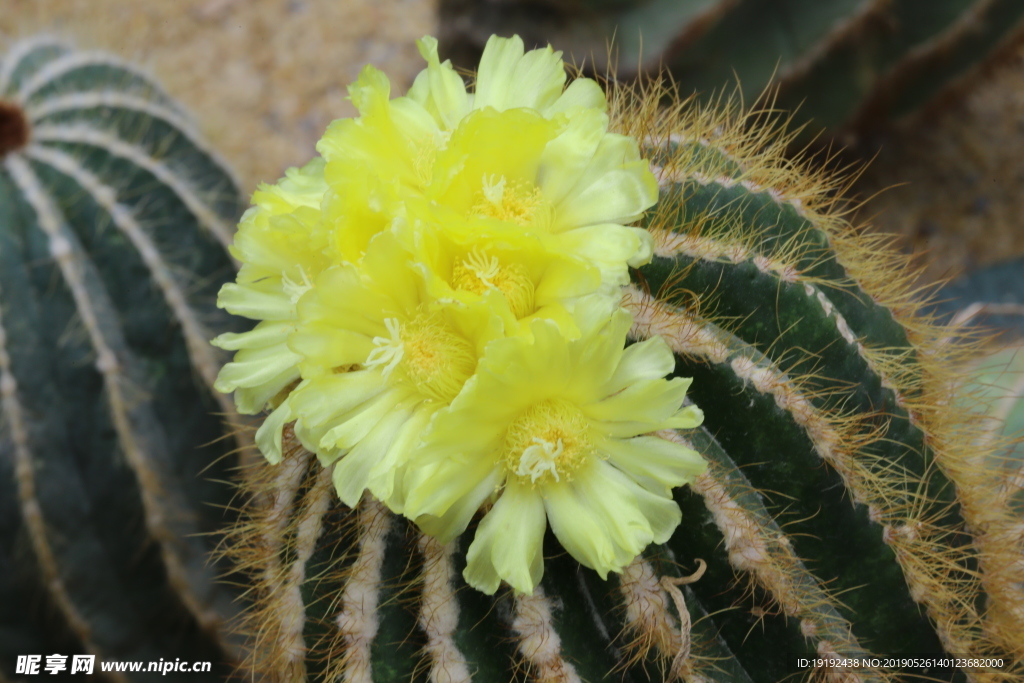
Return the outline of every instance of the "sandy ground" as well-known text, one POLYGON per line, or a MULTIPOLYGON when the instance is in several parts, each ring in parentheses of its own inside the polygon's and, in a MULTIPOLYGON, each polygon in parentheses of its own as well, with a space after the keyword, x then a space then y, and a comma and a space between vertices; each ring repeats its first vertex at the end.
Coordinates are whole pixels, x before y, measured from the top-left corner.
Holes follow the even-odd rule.
MULTIPOLYGON (((0 43, 41 28, 70 38, 80 46, 110 50, 146 65, 195 113, 208 137, 234 165, 249 193, 259 180, 274 181, 287 166, 302 163, 314 153, 313 146, 330 120, 353 113, 344 88, 367 62, 389 73, 396 93, 404 92, 422 64, 412 41, 435 30, 435 0, 0 0, 0 43)), ((854 189, 861 198, 882 194, 868 203, 860 215, 881 230, 906 236, 906 249, 927 254, 929 279, 947 276, 974 265, 1024 254, 1024 51, 1015 56, 956 105, 924 121, 911 121, 883 141, 883 150, 854 189)))
POLYGON ((69 39, 80 47, 107 49, 145 65, 195 114, 208 138, 226 155, 251 193, 258 181, 277 179, 287 166, 301 164, 313 155, 315 142, 332 119, 354 114, 345 88, 368 62, 388 73, 397 92, 404 92, 422 65, 413 40, 434 31, 435 11, 431 0, 0 0, 0 40, 5 42, 41 29, 69 39))

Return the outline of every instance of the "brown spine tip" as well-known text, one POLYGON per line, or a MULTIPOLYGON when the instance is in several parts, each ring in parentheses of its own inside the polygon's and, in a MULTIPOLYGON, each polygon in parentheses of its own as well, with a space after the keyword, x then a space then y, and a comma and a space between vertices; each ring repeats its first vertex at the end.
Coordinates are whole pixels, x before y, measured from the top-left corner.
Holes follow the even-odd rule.
POLYGON ((29 122, 23 110, 18 106, 11 102, 0 100, 0 158, 13 151, 20 149, 28 144, 30 127, 29 122))

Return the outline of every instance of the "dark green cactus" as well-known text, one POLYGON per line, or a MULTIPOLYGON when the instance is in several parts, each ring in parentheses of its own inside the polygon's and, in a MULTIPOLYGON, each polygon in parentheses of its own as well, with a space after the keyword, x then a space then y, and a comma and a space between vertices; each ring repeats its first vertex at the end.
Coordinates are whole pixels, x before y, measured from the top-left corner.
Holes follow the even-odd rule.
MULTIPOLYGON (((75 51, 45 36, 14 44, 0 62, 0 436, 0 672, 13 674, 16 654, 95 654, 102 661, 209 660, 221 675, 238 655, 238 644, 224 628, 238 609, 235 593, 215 580, 225 568, 209 563, 213 532, 227 520, 224 508, 232 492, 226 481, 238 444, 223 423, 236 415, 231 404, 209 390, 222 361, 206 340, 228 324, 212 304, 217 288, 235 273, 225 248, 241 208, 237 185, 220 160, 200 140, 184 112, 143 73, 109 55, 75 51)), ((139 677, 111 673, 119 681, 139 677)))
POLYGON ((943 92, 969 81, 971 74, 1019 37, 1024 26, 1024 4, 1013 0, 828 0, 610 0, 480 3, 446 0, 441 3, 442 44, 457 65, 472 66, 490 33, 522 35, 528 46, 550 44, 566 53, 567 60, 590 65, 598 73, 606 73, 609 41, 614 37, 617 75, 626 79, 667 67, 685 92, 696 90, 708 94, 737 79, 748 101, 754 101, 770 82, 779 87, 777 105, 790 110, 799 108, 800 120, 813 121, 812 130, 858 132, 913 111, 943 92))
POLYGON ((252 468, 247 485, 257 503, 235 533, 235 555, 256 580, 256 609, 248 615, 254 667, 270 680, 409 681, 712 681, 848 680, 849 671, 798 666, 796 658, 923 655, 999 658, 999 666, 931 669, 877 666, 859 669, 856 680, 890 681, 928 674, 942 680, 1013 681, 1024 675, 1024 597, 1020 522, 1011 505, 992 497, 1009 480, 986 462, 993 447, 979 447, 984 432, 956 400, 954 368, 964 352, 950 334, 922 314, 901 260, 880 238, 863 235, 844 222, 836 184, 783 157, 788 140, 766 115, 656 104, 673 93, 652 86, 638 94, 623 90, 613 96, 612 112, 619 131, 641 138, 661 187, 661 199, 644 221, 655 237, 655 259, 636 273, 625 299, 635 318, 634 339, 662 334, 677 356, 677 375, 695 378, 689 394, 706 414, 703 428, 659 435, 685 441, 709 460, 710 469, 689 488, 675 490, 684 521, 667 544, 654 546, 607 582, 575 562, 549 537, 542 586, 530 597, 503 590, 494 599, 465 586, 461 576, 471 530, 446 548, 368 497, 350 511, 335 497, 330 473, 285 430, 285 461, 252 468))

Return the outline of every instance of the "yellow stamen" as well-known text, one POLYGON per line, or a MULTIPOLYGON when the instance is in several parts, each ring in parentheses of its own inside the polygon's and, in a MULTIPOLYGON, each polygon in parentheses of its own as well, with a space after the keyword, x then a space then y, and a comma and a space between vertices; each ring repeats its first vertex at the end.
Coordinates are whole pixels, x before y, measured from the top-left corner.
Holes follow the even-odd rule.
POLYGON ((472 208, 473 213, 480 217, 497 219, 524 225, 532 223, 543 203, 543 197, 539 189, 531 183, 524 181, 507 182, 503 175, 495 181, 494 176, 484 176, 479 200, 472 208))
POLYGON ((497 289, 503 293, 514 315, 519 319, 534 313, 534 300, 535 290, 534 285, 523 266, 516 263, 502 264, 497 257, 489 256, 477 247, 470 254, 453 268, 452 283, 453 289, 470 292, 481 295, 489 289, 497 289))
POLYGON ((416 389, 426 398, 449 402, 457 395, 476 367, 476 356, 470 343, 456 332, 444 319, 437 315, 423 313, 403 325, 395 317, 384 320, 390 337, 374 337, 374 346, 363 367, 384 366, 382 374, 388 380, 393 374, 396 380, 416 389))
POLYGON ((519 477, 522 482, 534 485, 538 483, 562 482, 562 476, 568 481, 594 450, 588 432, 588 423, 584 415, 575 405, 563 400, 549 400, 533 405, 518 416, 510 425, 506 433, 503 452, 505 467, 509 476, 519 477))
POLYGON ((384 365, 382 372, 383 377, 387 379, 402 360, 404 353, 404 345, 401 339, 401 327, 397 318, 387 318, 383 321, 390 337, 375 336, 372 341, 375 347, 370 353, 363 365, 368 368, 384 365))

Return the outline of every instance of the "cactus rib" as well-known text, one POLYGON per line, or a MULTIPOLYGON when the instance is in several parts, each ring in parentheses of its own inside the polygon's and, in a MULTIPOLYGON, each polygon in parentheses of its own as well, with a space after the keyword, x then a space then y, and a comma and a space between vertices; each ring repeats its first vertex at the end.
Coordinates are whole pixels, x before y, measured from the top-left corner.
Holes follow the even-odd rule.
POLYGON ((514 614, 511 628, 516 633, 517 647, 523 663, 531 672, 537 682, 550 683, 582 683, 574 666, 563 658, 560 637, 554 626, 553 609, 552 603, 541 588, 531 595, 517 595, 514 601, 514 614))
MULTIPOLYGON (((207 341, 212 335, 188 304, 185 288, 172 273, 156 245, 129 210, 116 202, 116 191, 83 166, 72 156, 59 150, 32 144, 24 150, 25 155, 38 162, 45 164, 69 177, 92 195, 111 218, 114 225, 127 237, 151 272, 168 305, 180 323, 192 366, 211 390, 223 361, 207 341)), ((230 400, 217 392, 217 399, 223 413, 230 424, 241 424, 241 419, 230 400)))
MULTIPOLYGON (((7 337, 3 321, 3 312, 0 308, 0 393, 3 402, 2 409, 10 430, 14 462, 14 475, 16 480, 21 515, 29 529, 29 536, 33 550, 51 597, 86 652, 95 655, 102 651, 92 641, 91 626, 69 596, 46 530, 46 523, 36 496, 36 485, 29 436, 23 409, 18 398, 18 384, 11 371, 11 359, 6 350, 7 337)), ((114 671, 112 678, 119 681, 128 680, 114 671)))
POLYGON ((452 558, 455 548, 454 543, 443 545, 431 537, 422 534, 417 543, 423 557, 422 586, 418 622, 426 637, 425 652, 430 664, 428 676, 433 681, 449 681, 453 683, 468 683, 471 679, 466 660, 453 637, 459 621, 459 605, 451 584, 456 576, 452 558))
POLYGON ((90 271, 89 260, 74 234, 68 229, 58 211, 47 198, 37 177, 24 160, 13 156, 5 160, 5 166, 38 218, 40 227, 49 240, 49 248, 71 293, 97 357, 96 366, 102 376, 109 407, 126 458, 139 479, 147 525, 160 545, 169 580, 204 628, 215 631, 223 616, 207 607, 207 600, 196 595, 196 586, 209 584, 208 570, 201 566, 190 569, 187 561, 183 559, 179 539, 172 526, 181 513, 180 501, 169 502, 169 493, 160 481, 165 476, 151 453, 160 447, 152 440, 149 416, 134 407, 139 389, 132 381, 130 369, 135 361, 112 321, 116 318, 114 307, 97 284, 98 276, 90 271))
MULTIPOLYGON (((213 290, 234 271, 225 246, 240 209, 234 178, 207 147, 182 109, 142 71, 105 54, 78 52, 45 35, 16 43, 0 61, 0 113, 22 117, 27 133, 23 142, 0 148, 0 303, 4 312, 6 373, 15 403, 4 401, 1 447, 17 470, 11 481, 33 553, 14 559, 19 568, 41 572, 60 619, 100 659, 149 660, 189 656, 214 662, 216 676, 241 651, 241 641, 226 628, 239 610, 233 590, 217 581, 227 565, 209 565, 210 532, 227 517, 228 487, 223 481, 232 449, 248 442, 245 433, 227 434, 214 409, 230 420, 227 430, 241 429, 233 404, 211 389, 222 360, 207 344, 210 334, 234 327, 213 306, 213 290)), ((31 631, 41 615, 17 614, 31 631)))
POLYGON ((130 161, 148 172, 171 189, 197 219, 202 226, 207 229, 226 247, 232 242, 233 229, 203 201, 197 188, 193 188, 179 176, 170 171, 161 161, 146 153, 143 149, 124 142, 106 131, 78 126, 62 126, 40 125, 33 128, 33 137, 41 142, 78 144, 98 147, 116 157, 120 157, 130 161))

